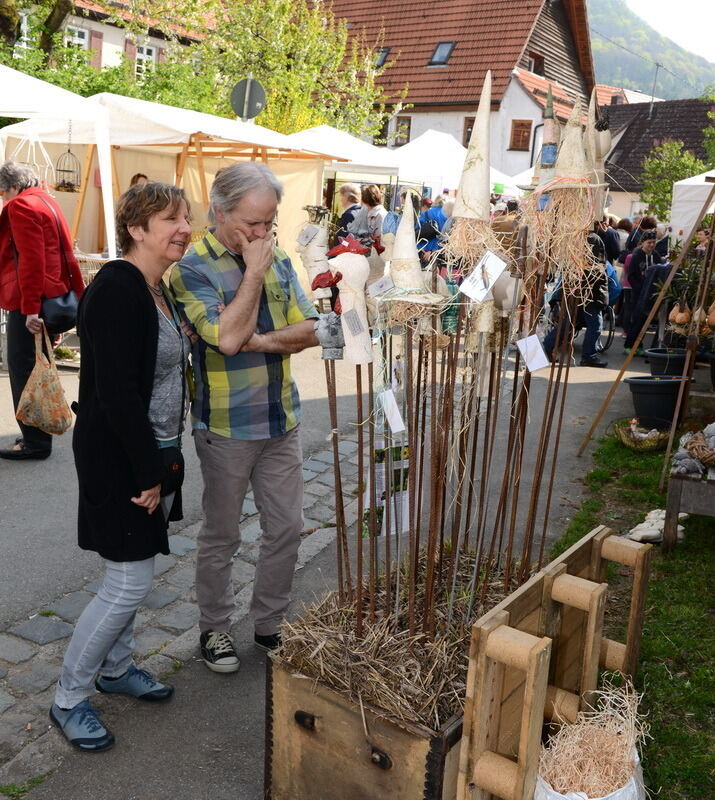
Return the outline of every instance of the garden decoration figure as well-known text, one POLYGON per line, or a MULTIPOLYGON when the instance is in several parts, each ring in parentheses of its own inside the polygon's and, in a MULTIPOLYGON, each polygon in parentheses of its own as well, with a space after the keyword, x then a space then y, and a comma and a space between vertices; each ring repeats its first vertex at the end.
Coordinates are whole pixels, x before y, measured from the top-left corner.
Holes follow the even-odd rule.
POLYGON ((340 301, 342 330, 345 344, 345 359, 354 364, 366 364, 373 361, 365 295, 365 286, 369 277, 370 267, 366 256, 370 249, 350 235, 340 239, 339 244, 328 252, 330 269, 336 278, 340 301))
POLYGON ((450 228, 443 252, 446 260, 448 274, 459 269, 465 275, 469 273, 488 250, 507 260, 499 240, 490 225, 490 141, 491 71, 487 71, 484 81, 459 188, 452 215, 454 222, 450 228))
POLYGON ((339 315, 332 311, 326 314, 321 314, 315 322, 315 334, 322 348, 322 360, 342 360, 345 342, 341 325, 341 319, 339 315))
POLYGON ((327 219, 328 209, 322 206, 305 206, 304 210, 308 211, 309 220, 302 228, 298 237, 297 250, 308 275, 315 301, 330 300, 331 296, 329 285, 323 287, 320 282, 316 283, 316 278, 323 273, 329 273, 329 267, 327 259, 328 239, 327 219))

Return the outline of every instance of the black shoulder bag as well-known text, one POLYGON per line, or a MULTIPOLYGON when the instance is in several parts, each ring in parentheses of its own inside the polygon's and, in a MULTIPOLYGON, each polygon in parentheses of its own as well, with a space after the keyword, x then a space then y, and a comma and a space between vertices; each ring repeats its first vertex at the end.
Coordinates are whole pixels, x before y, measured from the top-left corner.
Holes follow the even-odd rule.
POLYGON ((76 325, 77 313, 79 300, 76 293, 72 288, 71 272, 62 240, 62 232, 58 216, 53 206, 40 196, 43 203, 49 208, 55 219, 58 233, 58 243, 62 256, 62 260, 67 276, 69 290, 65 294, 55 297, 42 299, 40 316, 50 334, 58 334, 66 332, 76 325))

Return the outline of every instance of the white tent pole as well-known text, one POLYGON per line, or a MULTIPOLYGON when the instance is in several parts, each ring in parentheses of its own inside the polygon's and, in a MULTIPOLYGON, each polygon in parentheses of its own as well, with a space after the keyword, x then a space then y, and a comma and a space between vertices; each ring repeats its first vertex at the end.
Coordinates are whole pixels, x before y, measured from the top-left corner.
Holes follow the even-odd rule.
POLYGON ((117 257, 116 240, 116 233, 114 217, 113 188, 111 161, 111 150, 108 121, 108 113, 104 107, 98 106, 98 117, 95 122, 98 161, 101 180, 101 186, 105 227, 107 239, 107 247, 109 256, 112 260, 117 257))

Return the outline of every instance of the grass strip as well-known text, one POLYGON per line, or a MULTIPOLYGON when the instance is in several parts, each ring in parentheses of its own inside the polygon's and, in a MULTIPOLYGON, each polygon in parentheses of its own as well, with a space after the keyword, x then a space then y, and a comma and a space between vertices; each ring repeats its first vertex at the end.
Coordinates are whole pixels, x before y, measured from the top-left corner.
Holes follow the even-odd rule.
MULTIPOLYGON (((645 783, 652 795, 669 800, 712 800, 715 796, 715 636, 713 632, 713 565, 715 561, 715 522, 712 517, 692 517, 684 523, 685 538, 668 557, 655 545, 647 600, 637 687, 644 695, 642 709, 648 716, 652 737, 646 744, 643 760, 645 783)), ((594 469, 583 478, 586 490, 580 509, 574 514, 562 538, 550 550, 553 559, 599 524, 606 524, 617 533, 626 533, 651 510, 665 507, 666 495, 657 492, 663 454, 627 450, 614 436, 601 438, 594 453, 594 469)), ((620 579, 609 593, 609 603, 615 612, 607 623, 607 633, 622 640, 630 588, 627 571, 618 570, 620 579)))

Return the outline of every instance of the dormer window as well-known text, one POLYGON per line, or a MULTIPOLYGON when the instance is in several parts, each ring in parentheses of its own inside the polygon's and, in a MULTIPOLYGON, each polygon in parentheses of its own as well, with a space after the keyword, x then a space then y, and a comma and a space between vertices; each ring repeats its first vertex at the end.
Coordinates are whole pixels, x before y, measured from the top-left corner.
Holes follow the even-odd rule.
POLYGON ((378 49, 375 60, 375 67, 378 68, 382 67, 386 62, 390 52, 391 48, 389 47, 382 47, 378 49))
POLYGON ((528 70, 536 75, 543 76, 545 75, 545 60, 543 56, 534 52, 529 52, 528 57, 528 70))
POLYGON ((439 42, 436 46, 428 65, 432 66, 443 65, 447 64, 454 48, 456 43, 455 41, 449 41, 445 42, 439 42))

